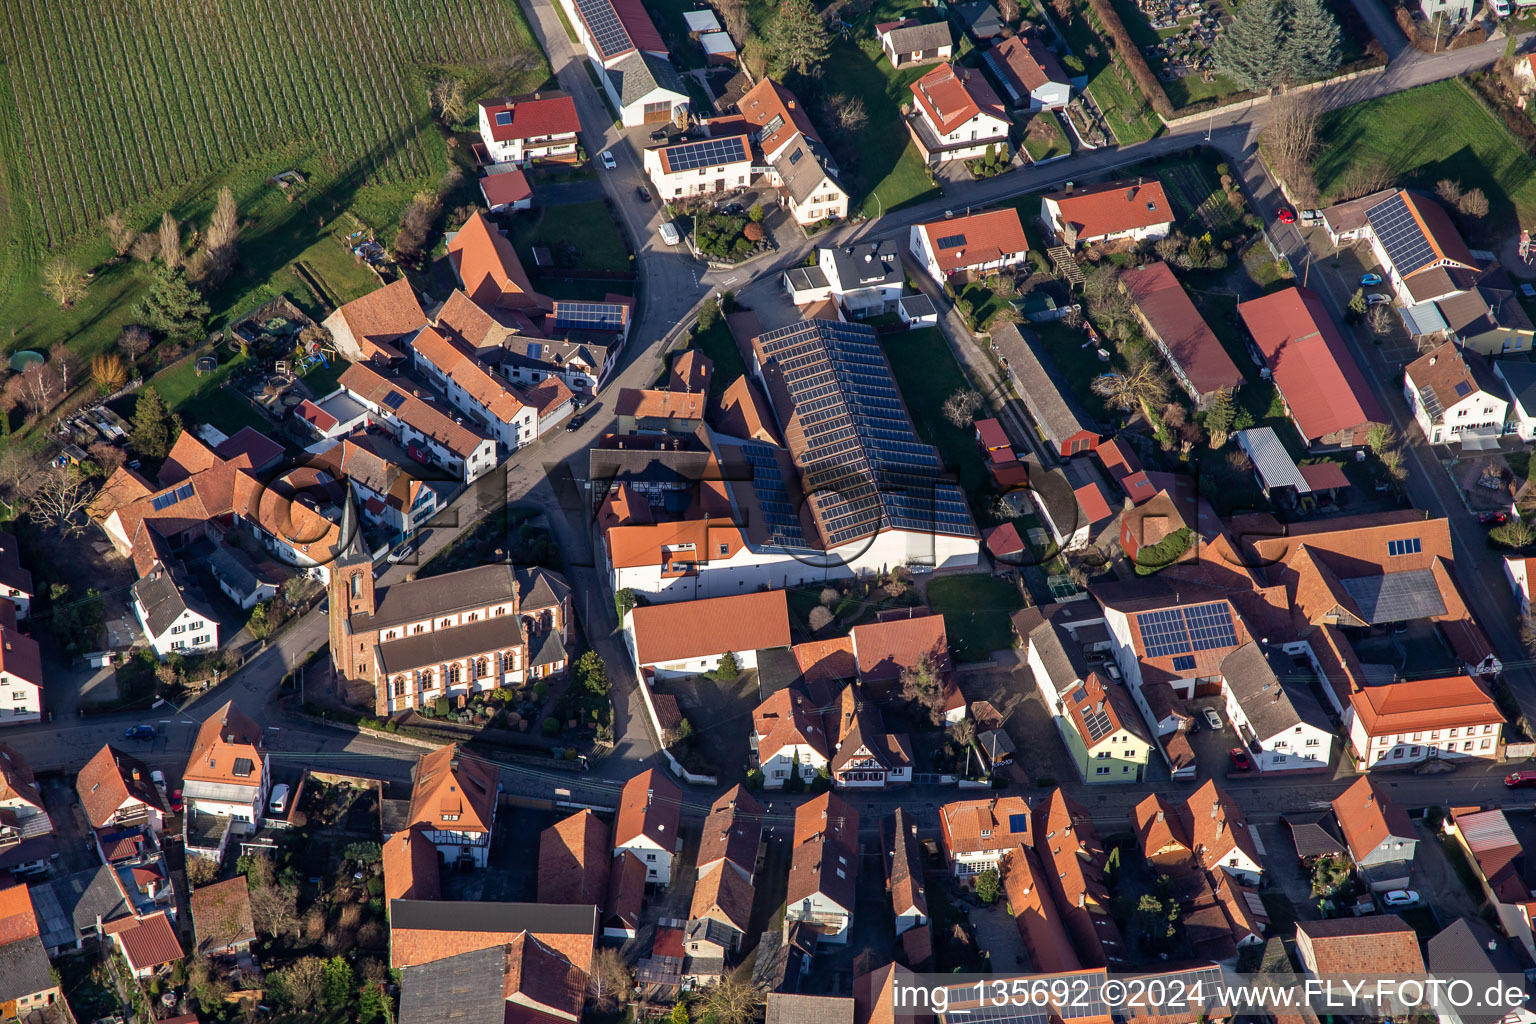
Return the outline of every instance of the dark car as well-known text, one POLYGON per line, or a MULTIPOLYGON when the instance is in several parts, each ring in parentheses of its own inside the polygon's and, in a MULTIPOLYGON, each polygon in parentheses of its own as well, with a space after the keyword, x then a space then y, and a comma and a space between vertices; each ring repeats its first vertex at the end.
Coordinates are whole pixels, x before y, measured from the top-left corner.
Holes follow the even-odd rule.
POLYGON ((1520 788, 1536 786, 1536 771, 1517 771, 1506 776, 1504 780, 1505 787, 1514 788, 1520 788))
POLYGON ((669 133, 666 128, 659 128, 651 132, 649 137, 651 141, 658 142, 666 141, 669 137, 669 133))
POLYGON ((1229 756, 1235 770, 1244 772, 1253 770, 1254 766, 1252 761, 1247 752, 1241 748, 1232 748, 1229 752, 1229 756))
POLYGON ((731 203, 722 208, 722 212, 728 215, 738 216, 746 214, 746 208, 740 203, 731 203))
POLYGON ((572 417, 565 428, 567 432, 573 432, 579 429, 585 423, 585 416, 577 415, 572 417))
POLYGON ((638 200, 645 203, 649 203, 652 198, 651 193, 647 187, 642 185, 636 188, 636 193, 638 200))
POLYGON ((155 738, 156 732, 153 726, 142 724, 128 727, 124 732, 124 739, 143 741, 150 741, 155 738))
POLYGON ((1498 510, 1493 511, 1486 511, 1479 514, 1479 522, 1486 525, 1500 525, 1508 522, 1510 515, 1508 511, 1498 510))

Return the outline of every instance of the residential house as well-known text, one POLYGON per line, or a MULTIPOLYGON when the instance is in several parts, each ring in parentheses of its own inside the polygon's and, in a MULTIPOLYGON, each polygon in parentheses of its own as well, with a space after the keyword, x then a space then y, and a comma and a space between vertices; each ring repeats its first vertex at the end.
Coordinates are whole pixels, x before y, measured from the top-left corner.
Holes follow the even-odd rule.
POLYGON ((43 712, 43 693, 44 679, 40 649, 36 641, 17 630, 17 607, 8 599, 0 598, 0 725, 24 724, 41 720, 43 712))
POLYGON ((609 827, 589 808, 584 808, 543 831, 540 836, 538 868, 537 901, 546 904, 586 904, 603 905, 613 861, 609 827))
POLYGON ((1089 674, 1089 669, 1081 647, 1064 628, 1046 618, 1033 628, 1025 639, 1026 663, 1030 669, 1036 686, 1052 715, 1059 715, 1066 695, 1081 686, 1089 674))
POLYGON ((1389 284, 1406 307, 1413 307, 1471 289, 1482 272, 1444 208, 1433 198, 1400 188, 1385 195, 1365 211, 1366 231, 1362 232, 1389 284))
POLYGON ((1012 123, 998 95, 978 70, 945 62, 909 86, 915 100, 913 113, 907 118, 908 130, 927 166, 934 167, 945 162, 971 159, 998 153, 1005 157, 1010 156, 1009 137, 1012 123))
POLYGON ((328 449, 317 454, 311 465, 324 468, 334 479, 347 481, 365 520, 386 527, 396 539, 412 534, 437 515, 449 485, 444 481, 427 479, 413 471, 412 460, 405 450, 382 435, 360 432, 344 438, 328 449))
POLYGON ((911 226, 909 250, 936 282, 943 284, 955 273, 983 274, 1026 264, 1028 242, 1016 208, 1007 207, 1000 209, 911 226))
POLYGON ((88 822, 94 829, 111 829, 142 826, 157 834, 164 828, 165 801, 152 779, 150 770, 138 759, 106 744, 80 770, 75 779, 77 795, 88 822))
POLYGON ((881 823, 882 852, 886 876, 886 887, 892 901, 896 934, 900 936, 913 928, 927 928, 930 923, 923 883, 923 863, 917 836, 917 826, 905 810, 899 807, 881 823))
POLYGON ((422 579, 397 582, 376 590, 371 559, 365 555, 345 557, 336 563, 330 598, 330 646, 332 662, 339 679, 369 683, 373 687, 375 715, 388 716, 444 698, 450 699, 556 675, 566 670, 567 647, 576 637, 570 587, 561 574, 538 567, 517 568, 505 563, 482 565, 422 579))
POLYGON ((476 210, 459 229, 447 237, 447 257, 464 292, 477 304, 486 310, 499 309, 525 312, 551 309, 551 300, 535 291, 511 243, 483 212, 476 210))
POLYGON ((236 958, 247 954, 256 938, 247 878, 241 875, 193 889, 189 900, 195 938, 195 956, 236 958))
POLYGON ((1054 890, 1048 883, 1041 855, 1028 846, 1021 846, 1008 853, 1002 864, 1002 881, 1008 909, 1013 917, 1031 965, 1038 971, 1056 974, 1083 970, 1083 963, 1067 931, 1062 911, 1058 907, 1054 890))
POLYGON ((1001 86, 1012 108, 1032 111, 1053 110, 1065 107, 1071 99, 1071 81, 1055 55, 1047 48, 1039 36, 1031 33, 1012 36, 993 43, 983 54, 983 62, 1001 86))
POLYGON ((631 850, 625 850, 610 858, 609 882, 605 899, 601 902, 602 913, 600 917, 603 937, 623 939, 633 938, 637 935, 640 915, 643 910, 648 871, 646 863, 631 850))
POLYGON ((427 318, 410 282, 403 277, 339 307, 322 324, 330 333, 339 354, 350 361, 388 363, 404 360, 406 348, 416 333, 427 325, 427 318))
POLYGON ((1107 855, 1087 811, 1058 788, 1034 806, 1032 823, 1034 850, 1042 869, 1036 877, 1038 886, 1047 888, 1081 966, 1117 969, 1125 963, 1124 941, 1109 908, 1109 892, 1104 877, 1107 855))
POLYGON ((0 597, 9 601, 14 608, 17 620, 24 620, 28 617, 35 584, 31 572, 21 564, 19 545, 14 535, 0 531, 0 597))
POLYGON ((20 883, 0 891, 0 1019, 30 1022, 37 1021, 72 1020, 41 938, 39 916, 27 887, 20 883), (65 1005, 62 1018, 54 1016, 58 1011, 50 1008, 65 1005))
POLYGON ((1085 784, 1140 782, 1151 755, 1151 743, 1132 700, 1120 684, 1107 681, 1096 672, 1090 671, 1085 680, 1075 689, 1062 696, 1064 710, 1055 717, 1075 764, 1085 784))
POLYGON ((1244 377, 1212 330, 1202 317, 1167 264, 1159 261, 1120 272, 1119 279, 1122 287, 1131 300, 1133 310, 1147 335, 1159 349, 1179 383, 1195 401, 1197 408, 1207 408, 1220 392, 1235 392, 1244 383, 1244 377))
POLYGON ((5 744, 0 743, 0 870, 8 871, 13 878, 45 872, 57 854, 53 823, 46 809, 31 768, 21 756, 5 744))
POLYGON ((1536 559, 1516 556, 1504 556, 1504 568, 1506 579, 1509 583, 1519 604, 1521 616, 1530 614, 1532 594, 1533 569, 1536 569, 1536 559))
POLYGON ((725 961, 740 949, 749 926, 754 896, 753 884, 728 864, 718 862, 711 866, 701 868, 694 887, 685 936, 688 955, 699 959, 725 961))
MULTIPOLYGON (((1443 328, 1431 318, 1429 326, 1443 331, 1465 349, 1489 356, 1531 351, 1536 339, 1536 327, 1526 313, 1506 274, 1498 271, 1485 274, 1473 288, 1438 300, 1433 304, 1443 328)), ((1400 310, 1411 331, 1417 335, 1416 315, 1422 307, 1400 310)))
POLYGON ((718 797, 712 806, 701 833, 697 864, 700 875, 716 865, 728 867, 749 882, 753 882, 759 852, 763 839, 763 807, 740 784, 718 797))
POLYGON ((428 327, 417 336, 411 349, 416 367, 444 392, 454 406, 469 417, 477 429, 493 436, 502 451, 510 452, 538 438, 541 428, 541 411, 513 390, 510 384, 493 373, 486 364, 446 338, 434 328, 428 327))
POLYGON ((1407 887, 1409 883, 1418 838, 1407 811, 1389 797, 1369 775, 1362 775, 1342 794, 1331 803, 1333 811, 1358 874, 1375 892, 1407 887))
POLYGON ((849 196, 838 182, 839 168, 797 98, 780 84, 765 77, 737 101, 737 110, 753 129, 753 136, 762 154, 762 161, 770 168, 767 178, 788 200, 790 211, 798 223, 805 225, 846 218, 848 211, 849 196))
POLYGON ((1461 442, 1464 447, 1481 448, 1493 446, 1504 433, 1509 404, 1500 381, 1481 356, 1448 342, 1410 362, 1404 372, 1403 394, 1427 442, 1434 444, 1461 442))
MULTIPOLYGON (((428 835, 428 830, 421 826, 412 826, 386 838, 382 848, 382 864, 385 886, 384 894, 386 901, 403 900, 435 900, 440 898, 441 872, 440 859, 436 845, 428 835)), ((602 866, 607 867, 607 848, 603 851, 602 866)), ((541 870, 540 883, 544 879, 541 870)))
POLYGON ((1496 360, 1492 370, 1501 380, 1504 392, 1509 398, 1507 429, 1524 441, 1536 441, 1536 364, 1512 360, 1496 360))
POLYGON ((1528 875, 1524 846, 1504 811, 1499 808, 1484 810, 1474 805, 1469 807, 1452 807, 1444 830, 1454 837, 1475 870, 1485 896, 1507 932, 1518 936, 1530 946, 1529 904, 1534 890, 1528 875))
POLYGON ((588 971, 591 967, 598 924, 597 907, 589 905, 554 905, 484 901, 396 900, 389 904, 391 966, 400 969, 443 960, 461 953, 497 947, 514 942, 523 932, 553 950, 579 970, 588 971))
POLYGON ((785 919, 787 927, 801 921, 814 929, 820 942, 842 945, 848 941, 854 907, 859 866, 858 813, 835 794, 825 793, 796 808, 785 919))
POLYGON ((408 815, 408 827, 418 826, 437 849, 444 863, 449 866, 483 868, 487 866, 500 790, 499 773, 495 767, 480 759, 461 755, 456 743, 419 756, 413 772, 413 786, 408 815))
POLYGON ((898 243, 894 239, 874 242, 861 242, 838 247, 822 247, 817 249, 817 266, 827 283, 828 294, 839 302, 854 318, 859 319, 888 312, 900 297, 905 284, 898 243))
POLYGON ((1151 794, 1136 805, 1131 814, 1139 846, 1147 863, 1158 870, 1182 869, 1197 860, 1186 808, 1171 799, 1158 794, 1151 794))
POLYGON ((1072 387, 1033 332, 1025 333, 1013 324, 1004 324, 992 329, 992 343, 1023 400, 1030 417, 1053 452, 1062 458, 1093 451, 1103 437, 1098 426, 1081 406, 1072 387))
POLYGON ((1031 809, 1023 797, 994 797, 945 803, 939 807, 941 831, 945 855, 951 871, 958 879, 967 880, 987 870, 1002 871, 1005 859, 1019 848, 1031 845, 1031 809))
POLYGON ((497 166, 493 173, 486 173, 479 180, 480 191, 489 211, 494 214, 528 210, 532 208, 533 191, 523 171, 507 166, 497 166))
POLYGON ((1372 428, 1386 422, 1386 417, 1332 319, 1315 292, 1293 287, 1240 303, 1238 310, 1302 440, 1312 450, 1363 447, 1372 428))
POLYGON ((1059 244, 1072 248, 1127 239, 1135 242, 1166 237, 1173 229, 1174 211, 1159 180, 1123 180, 1083 187, 1069 186, 1064 190, 1042 196, 1039 220, 1047 234, 1059 244))
POLYGON ((270 767, 260 727, 232 702, 227 702, 204 720, 198 731, 183 774, 184 842, 190 855, 220 857, 231 833, 246 834, 262 824, 270 782, 270 767))
POLYGON ((1188 700, 1201 693, 1218 693, 1222 659, 1252 639, 1245 622, 1225 591, 1191 585, 1138 581, 1094 587, 1093 592, 1103 606, 1105 622, 1111 636, 1115 663, 1133 693, 1158 680, 1167 684, 1177 698, 1188 700))
MULTIPOLYGON (((572 1024, 581 1018, 586 989, 590 983, 586 971, 574 963, 562 950, 525 929, 487 945, 462 952, 452 948, 441 957, 404 968, 400 977, 400 1019, 417 1024, 482 1024, 537 1021, 547 1024, 572 1024)), ((523 907, 510 905, 519 912, 523 907)))
MULTIPOLYGON (((1531 960, 1517 942, 1496 933, 1480 920, 1461 916, 1425 943, 1424 957, 1427 969, 1432 976, 1449 979, 1499 975, 1523 975, 1531 960)), ((1528 1005, 1513 1007, 1502 1001, 1491 999, 1489 992, 1477 993, 1474 985, 1469 1000, 1455 1000, 1442 996, 1435 1004, 1436 1015, 1450 1024, 1493 1024, 1502 1020, 1512 1024, 1530 1024, 1536 1017, 1528 1005)))
POLYGON ((631 326, 634 299, 609 293, 602 300, 579 303, 550 300, 551 312, 544 314, 539 325, 533 321, 539 310, 524 311, 499 309, 489 313, 461 290, 455 290, 437 312, 434 324, 440 334, 515 385, 527 388, 557 376, 572 391, 591 395, 613 369, 617 351, 631 326))
POLYGON ((670 60, 667 47, 643 5, 635 0, 561 0, 562 9, 593 65, 594 72, 626 127, 671 122, 687 110, 690 98, 670 60))
POLYGON ((1073 460, 1047 471, 1033 455, 1023 461, 1030 484, 1028 492, 1031 503, 1039 512, 1055 543, 1063 550, 1076 550, 1113 540, 1116 508, 1111 502, 1109 488, 1095 466, 1089 460, 1073 460))
POLYGON ((207 560, 207 565, 221 591, 243 610, 249 611, 259 603, 277 596, 286 581, 292 577, 269 559, 253 560, 240 548, 221 544, 207 560))
POLYGON ((1223 872, 1243 884, 1257 884, 1263 872, 1264 847, 1256 831, 1247 822, 1239 805, 1217 785, 1214 779, 1209 779, 1186 800, 1192 845, 1200 865, 1213 875, 1223 872))
POLYGON ((792 773, 797 774, 803 784, 808 784, 830 763, 831 747, 823 726, 822 714, 799 688, 791 687, 773 693, 754 711, 752 740, 764 787, 770 789, 784 788, 792 773))
POLYGON ((536 93, 532 96, 496 102, 478 104, 478 119, 481 141, 490 160, 497 164, 509 163, 521 167, 543 162, 574 162, 578 155, 578 133, 581 127, 574 100, 570 96, 558 93, 546 95, 536 93))
POLYGON ((1006 27, 998 8, 987 0, 972 0, 972 2, 951 5, 950 10, 964 31, 979 42, 985 42, 1001 35, 1006 27))
POLYGON ((163 968, 181 961, 184 955, 176 930, 165 911, 161 910, 142 918, 130 917, 111 922, 103 928, 124 958, 133 977, 142 981, 151 978, 163 968))
POLYGON ((901 20, 876 24, 875 31, 882 49, 893 68, 902 68, 925 63, 950 60, 953 53, 953 40, 950 27, 946 20, 923 22, 912 17, 901 20))
MULTIPOLYGON (((754 163, 750 137, 744 131, 703 137, 689 136, 687 140, 650 147, 642 152, 642 165, 658 196, 665 200, 706 195, 747 187, 752 179, 754 163)), ((740 126, 739 119, 731 119, 734 126, 740 126)))
POLYGON ((1298 922, 1295 942, 1296 954, 1304 970, 1315 974, 1388 975, 1423 976, 1426 971, 1415 930, 1402 918, 1395 915, 1368 915, 1298 922))
POLYGON ((1251 641, 1226 656, 1221 663, 1222 690, 1227 716, 1258 772, 1324 771, 1329 765, 1334 732, 1326 713, 1311 693, 1309 685, 1314 673, 1296 669, 1296 658, 1277 647, 1251 641))
POLYGON ((341 391, 367 410, 369 426, 387 430, 416 459, 448 470, 466 484, 472 483, 496 466, 497 456, 495 439, 463 419, 444 411, 437 404, 437 399, 404 378, 387 376, 369 365, 358 363, 348 367, 337 380, 341 391))
POLYGON ((671 883, 673 858, 680 846, 681 840, 678 826, 682 799, 681 790, 664 775, 652 768, 628 780, 623 788, 613 832, 614 853, 616 857, 626 850, 631 851, 647 865, 646 881, 666 886, 671 883))
POLYGON ((887 732, 878 707, 866 699, 858 683, 851 683, 843 688, 837 707, 828 712, 828 735, 835 749, 829 766, 834 786, 841 788, 881 788, 911 783, 914 759, 910 738, 904 734, 895 734, 887 732))
MULTIPOLYGON (((624 636, 639 672, 649 671, 660 677, 700 674, 717 669, 725 655, 733 654, 739 668, 755 669, 758 650, 789 646, 790 637, 787 601, 783 591, 767 591, 634 608, 624 616, 624 636)), ((687 558, 688 552, 678 551, 679 560, 687 558)))
POLYGON ((1474 759, 1492 760, 1499 757, 1504 716, 1481 683, 1469 674, 1435 679, 1405 680, 1361 687, 1351 693, 1342 718, 1357 756, 1369 767, 1395 767, 1436 758, 1455 761, 1474 759))
POLYGON ((158 564, 130 588, 133 609, 145 639, 160 660, 166 660, 172 653, 187 654, 217 650, 219 643, 219 623, 200 588, 180 566, 158 564))

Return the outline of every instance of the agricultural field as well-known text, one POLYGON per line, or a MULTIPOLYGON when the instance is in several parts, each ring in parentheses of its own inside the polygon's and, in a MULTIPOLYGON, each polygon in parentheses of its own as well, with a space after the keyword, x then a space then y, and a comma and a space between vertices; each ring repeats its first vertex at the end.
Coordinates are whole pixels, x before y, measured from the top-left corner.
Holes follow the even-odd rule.
MULTIPOLYGON (((205 0, 192 9, 169 0, 19 1, 0 14, 0 51, 5 61, 0 115, 0 319, 11 327, 0 350, 70 344, 86 357, 111 345, 150 276, 140 263, 111 259, 101 220, 119 210, 137 230, 149 229, 167 208, 184 223, 184 236, 205 227, 218 188, 232 188, 242 219, 239 272, 209 296, 214 330, 251 305, 298 287, 290 263, 322 240, 365 227, 388 241, 400 211, 416 192, 438 184, 453 157, 431 115, 426 86, 437 77, 457 77, 469 99, 491 92, 521 92, 546 80, 548 67, 514 0, 205 0), (40 297, 39 269, 58 255, 92 275, 89 290, 72 309, 62 310, 40 297), (284 192, 267 179, 289 169, 304 175, 305 185, 284 192)), ((350 293, 362 278, 337 260, 334 291, 350 293)))

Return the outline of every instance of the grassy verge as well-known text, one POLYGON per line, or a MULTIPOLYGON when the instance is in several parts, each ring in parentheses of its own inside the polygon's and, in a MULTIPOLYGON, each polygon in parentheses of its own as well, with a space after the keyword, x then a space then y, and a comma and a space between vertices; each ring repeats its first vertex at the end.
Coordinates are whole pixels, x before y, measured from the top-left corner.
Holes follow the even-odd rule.
POLYGON ((1009 649, 1013 641, 1010 618, 1012 613, 1023 606, 1017 587, 1008 581, 988 575, 954 575, 930 578, 927 587, 928 604, 935 612, 944 615, 947 634, 954 660, 960 662, 989 660, 992 651, 1009 649))
POLYGON ((1072 150, 1065 131, 1057 115, 1052 112, 1041 112, 1030 117, 1025 127, 1023 146, 1030 158, 1037 162, 1068 154, 1072 150))
POLYGON ((537 217, 520 216, 513 218, 511 238, 520 256, 529 266, 528 249, 534 246, 548 247, 562 268, 621 272, 632 269, 629 248, 605 202, 599 201, 543 208, 537 217))
POLYGON ((722 316, 706 330, 700 332, 695 326, 690 346, 698 349, 714 363, 714 371, 711 378, 711 395, 717 397, 735 380, 746 373, 746 367, 739 348, 722 316))

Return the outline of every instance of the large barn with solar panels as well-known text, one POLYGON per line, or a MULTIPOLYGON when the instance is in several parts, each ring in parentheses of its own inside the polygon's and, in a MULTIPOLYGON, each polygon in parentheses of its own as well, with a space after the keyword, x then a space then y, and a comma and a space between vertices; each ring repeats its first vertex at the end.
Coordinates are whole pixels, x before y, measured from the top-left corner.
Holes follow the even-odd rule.
POLYGON ((677 110, 687 111, 690 97, 672 64, 667 47, 640 0, 561 0, 561 7, 588 54, 599 82, 620 114, 624 127, 672 121, 677 110))

